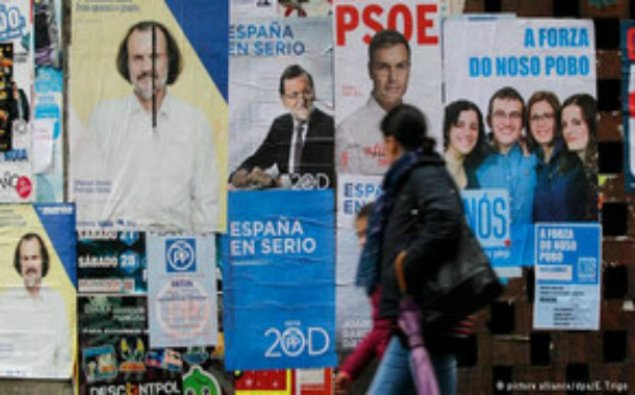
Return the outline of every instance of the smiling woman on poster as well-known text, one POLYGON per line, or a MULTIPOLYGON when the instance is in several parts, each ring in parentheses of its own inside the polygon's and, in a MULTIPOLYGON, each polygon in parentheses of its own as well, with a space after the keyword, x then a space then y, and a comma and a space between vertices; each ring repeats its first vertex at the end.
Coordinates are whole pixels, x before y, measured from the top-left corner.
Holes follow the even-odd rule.
POLYGON ((444 156, 448 170, 453 177, 460 189, 469 189, 478 188, 478 182, 474 172, 479 163, 483 160, 485 153, 485 129, 481 110, 473 103, 466 100, 458 100, 446 105, 443 127, 444 156))
POLYGON ((534 222, 564 221, 584 221, 586 201, 584 197, 587 189, 587 182, 581 160, 574 153, 567 151, 560 128, 560 104, 558 98, 553 92, 543 91, 537 91, 530 98, 527 105, 527 135, 528 147, 536 156, 538 161, 536 169, 537 181, 534 202, 534 222))
POLYGON ((575 153, 582 161, 587 182, 585 220, 597 220, 598 216, 597 198, 598 190, 597 184, 598 166, 597 135, 597 102, 590 94, 574 94, 568 98, 563 102, 561 114, 561 123, 563 136, 568 150, 575 153))

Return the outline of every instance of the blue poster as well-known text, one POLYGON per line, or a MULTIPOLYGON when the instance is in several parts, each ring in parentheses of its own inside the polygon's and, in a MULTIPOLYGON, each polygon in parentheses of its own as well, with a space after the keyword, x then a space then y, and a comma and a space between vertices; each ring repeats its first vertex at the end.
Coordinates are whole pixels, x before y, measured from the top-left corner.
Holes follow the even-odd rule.
POLYGON ((481 244, 490 261, 500 276, 507 277, 514 277, 519 275, 521 266, 533 265, 534 259, 533 253, 534 237, 534 227, 532 223, 518 223, 511 220, 511 212, 512 208, 508 190, 504 189, 483 189, 479 190, 462 190, 462 196, 467 222, 481 244))
POLYGON ((541 223, 536 225, 535 247, 536 255, 535 280, 534 329, 587 330, 598 330, 600 314, 601 254, 601 228, 599 224, 577 224, 569 223, 547 224, 541 223))
POLYGON ((150 342, 151 347, 184 347, 216 345, 218 331, 216 293, 215 262, 215 239, 213 235, 205 236, 159 236, 151 233, 147 235, 148 277, 149 322, 150 342))
POLYGON ((224 293, 225 367, 229 370, 300 368, 335 366, 337 362, 335 351, 334 228, 334 198, 331 190, 315 191, 272 190, 268 191, 236 191, 229 194, 229 226, 227 234, 222 238, 222 250, 224 293))

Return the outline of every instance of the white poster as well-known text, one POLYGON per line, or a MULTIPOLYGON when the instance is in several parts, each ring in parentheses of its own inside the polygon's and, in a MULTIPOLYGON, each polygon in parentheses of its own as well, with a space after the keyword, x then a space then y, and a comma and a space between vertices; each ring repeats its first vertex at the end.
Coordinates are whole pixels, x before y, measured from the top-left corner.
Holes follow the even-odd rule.
POLYGON ((536 235, 535 298, 533 314, 533 328, 538 329, 577 330, 600 330, 601 294, 601 235, 602 231, 599 224, 536 224, 536 235))
POLYGON ((231 188, 254 189, 278 187, 297 189, 321 189, 332 188, 334 184, 334 139, 331 23, 327 18, 250 19, 244 18, 233 21, 230 30, 230 125, 230 141, 229 156, 230 184, 231 188))
POLYGON ((421 109, 428 119, 430 136, 439 142, 442 108, 442 90, 440 6, 438 1, 408 1, 396 2, 389 0, 361 1, 354 0, 334 0, 335 63, 336 131, 336 159, 337 169, 339 173, 381 175, 388 168, 380 126, 381 120, 389 109, 402 102, 414 105, 421 109), (369 55, 369 45, 377 33, 385 29, 397 30, 398 34, 383 33, 375 39, 376 47, 369 55))
POLYGON ((443 26, 443 54, 446 104, 443 137, 444 154, 448 168, 461 188, 473 191, 465 201, 468 220, 483 245, 487 247, 498 238, 502 241, 498 253, 489 256, 501 276, 520 276, 520 267, 534 264, 534 223, 597 221, 597 117, 594 28, 591 21, 558 19, 522 19, 505 16, 487 18, 471 16, 447 18, 443 26), (507 198, 500 191, 507 192, 507 198))
POLYGON ((149 326, 151 347, 187 347, 217 345, 218 324, 217 319, 217 303, 215 269, 215 236, 170 237, 170 236, 147 235, 149 326))
POLYGON ((592 21, 557 19, 484 18, 456 16, 443 21, 443 64, 445 80, 445 102, 449 103, 460 98, 468 98, 479 106, 486 114, 489 99, 495 91, 504 86, 514 86, 526 101, 536 90, 554 91, 562 101, 573 93, 586 93, 596 97, 595 39, 592 21))

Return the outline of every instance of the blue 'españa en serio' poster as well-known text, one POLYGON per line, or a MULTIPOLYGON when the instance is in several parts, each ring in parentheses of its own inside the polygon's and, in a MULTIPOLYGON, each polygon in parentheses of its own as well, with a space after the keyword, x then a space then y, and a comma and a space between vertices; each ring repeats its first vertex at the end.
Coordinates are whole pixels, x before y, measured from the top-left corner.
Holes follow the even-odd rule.
POLYGON ((224 296, 224 321, 226 352, 225 367, 229 370, 300 368, 334 366, 336 362, 334 342, 335 329, 334 280, 334 201, 332 191, 237 191, 229 194, 229 224, 227 234, 222 237, 224 296))

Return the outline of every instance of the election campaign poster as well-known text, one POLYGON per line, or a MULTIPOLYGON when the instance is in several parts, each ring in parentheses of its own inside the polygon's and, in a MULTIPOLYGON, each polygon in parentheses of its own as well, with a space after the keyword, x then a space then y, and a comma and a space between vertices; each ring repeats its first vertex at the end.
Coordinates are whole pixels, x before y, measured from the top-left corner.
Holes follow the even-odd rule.
POLYGON ((5 205, 0 213, 0 255, 6 258, 0 268, 0 377, 67 379, 71 377, 76 355, 76 310, 75 269, 76 259, 75 212, 73 204, 38 204, 34 205, 5 205))
POLYGON ((62 126, 63 81, 62 12, 62 0, 35 0, 33 4, 33 24, 35 68, 35 79, 32 124, 32 141, 33 159, 32 168, 35 178, 38 202, 61 202, 64 198, 64 168, 62 126))
MULTIPOLYGON (((493 266, 500 270, 511 260, 512 252, 510 227, 511 223, 510 216, 509 191, 505 189, 495 189, 473 190, 469 189, 462 191, 461 195, 467 222, 493 266)), ((511 271, 501 271, 509 276, 511 271)))
POLYGON ((11 0, 0 3, 0 17, 4 22, 0 28, 0 202, 31 202, 35 200, 36 190, 32 169, 33 155, 31 148, 30 116, 31 110, 31 94, 33 87, 33 66, 31 5, 29 1, 11 0))
POLYGON ((329 367, 336 364, 335 346, 334 237, 334 216, 333 195, 331 190, 309 191, 272 190, 268 191, 233 191, 229 197, 229 230, 221 239, 222 250, 224 303, 223 322, 225 341, 225 363, 227 369, 240 370, 329 367))
POLYGON ((277 187, 288 189, 321 189, 332 188, 334 184, 334 124, 333 120, 332 31, 330 19, 326 18, 253 19, 241 18, 232 22, 229 34, 230 70, 230 152, 229 156, 230 178, 230 187, 236 189, 259 189, 277 187))
POLYGON ((371 300, 367 290, 359 286, 355 282, 359 259, 361 252, 361 237, 365 237, 365 230, 367 222, 357 220, 361 208, 375 201, 381 192, 381 176, 348 175, 338 174, 337 203, 337 253, 336 276, 336 346, 338 350, 352 350, 372 327, 371 314, 371 300))
POLYGON ((469 221, 483 245, 496 248, 489 256, 501 275, 510 277, 520 275, 520 266, 534 264, 534 222, 578 222, 597 221, 597 116, 594 32, 592 21, 557 19, 522 19, 510 17, 457 17, 448 18, 443 25, 445 96, 446 103, 443 136, 444 153, 450 172, 460 187, 471 191, 464 198, 469 221))
POLYGON ((624 169, 625 187, 627 191, 635 191, 635 84, 635 21, 621 21, 621 28, 622 83, 622 105, 624 140, 624 169))
POLYGON ((601 283, 601 226, 597 224, 546 224, 536 224, 535 246, 536 250, 534 315, 533 328, 538 329, 575 330, 599 330, 600 319, 601 283))
POLYGON ((391 0, 333 0, 335 56, 334 65, 336 108, 335 116, 336 128, 336 161, 338 173, 381 175, 387 170, 389 164, 385 155, 380 123, 387 111, 402 102, 414 105, 424 112, 429 123, 429 133, 440 142, 438 133, 441 129, 442 99, 441 25, 439 2, 434 0, 414 0, 395 2, 391 0), (388 33, 376 34, 385 29, 396 30, 400 34, 388 33), (376 35, 371 54, 370 45, 376 35))
POLYGON ((130 231, 122 232, 111 230, 84 230, 78 232, 77 251, 77 261, 78 293, 83 294, 145 294, 147 289, 146 232, 134 232, 130 231))
POLYGON ((72 42, 69 67, 69 133, 70 139, 69 196, 77 204, 79 229, 109 227, 118 230, 138 230, 209 232, 225 230, 226 196, 223 180, 227 180, 227 48, 228 2, 196 2, 180 0, 97 2, 86 0, 75 0, 72 4, 72 42))
POLYGON ((151 347, 185 347, 217 344, 218 323, 217 318, 217 302, 215 270, 215 261, 216 257, 214 236, 161 236, 150 233, 147 238, 147 251, 149 263, 148 278, 149 322, 151 347))
POLYGON ((79 332, 79 393, 88 395, 108 393, 157 394, 223 394, 231 390, 231 376, 223 372, 222 362, 212 359, 213 347, 195 346, 184 348, 150 348, 148 337, 147 313, 147 298, 143 296, 83 295, 78 300, 79 332))

